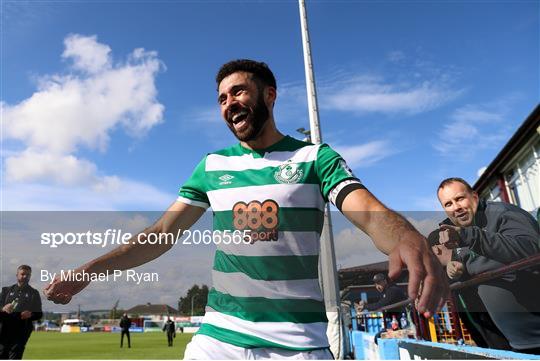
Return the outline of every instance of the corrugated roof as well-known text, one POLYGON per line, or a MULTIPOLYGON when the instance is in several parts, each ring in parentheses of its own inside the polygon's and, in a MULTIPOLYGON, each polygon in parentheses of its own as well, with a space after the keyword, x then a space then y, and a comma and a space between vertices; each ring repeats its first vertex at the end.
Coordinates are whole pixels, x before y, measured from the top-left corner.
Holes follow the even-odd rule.
POLYGON ((165 304, 141 304, 143 305, 138 305, 131 308, 125 311, 125 312, 129 314, 150 315, 178 314, 177 310, 165 304))

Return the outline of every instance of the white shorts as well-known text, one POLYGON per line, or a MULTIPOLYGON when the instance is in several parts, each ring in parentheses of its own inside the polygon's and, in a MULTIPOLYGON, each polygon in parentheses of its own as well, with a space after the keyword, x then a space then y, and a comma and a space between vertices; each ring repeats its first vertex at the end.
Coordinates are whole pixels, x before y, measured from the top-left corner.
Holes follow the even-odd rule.
POLYGON ((186 347, 184 356, 184 360, 196 360, 209 359, 229 360, 282 359, 313 360, 332 360, 334 359, 329 349, 321 349, 310 351, 295 351, 278 348, 244 348, 225 343, 211 337, 204 335, 195 335, 186 347))

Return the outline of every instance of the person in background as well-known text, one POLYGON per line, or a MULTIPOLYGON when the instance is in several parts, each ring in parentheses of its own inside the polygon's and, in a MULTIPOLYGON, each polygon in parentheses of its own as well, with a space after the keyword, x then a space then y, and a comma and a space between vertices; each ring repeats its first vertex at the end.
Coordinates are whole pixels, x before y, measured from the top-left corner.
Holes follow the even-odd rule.
POLYGON ((127 313, 124 313, 120 321, 121 335, 121 340, 120 345, 121 349, 123 347, 123 343, 124 335, 128 336, 127 337, 128 344, 128 348, 131 348, 130 337, 130 333, 129 329, 131 325, 131 321, 128 316, 127 313))
MULTIPOLYGON (((449 178, 442 181, 437 190, 439 200, 448 217, 439 227, 439 243, 452 251, 452 258, 447 267, 447 273, 451 279, 456 280, 501 268, 509 264, 540 252, 540 234, 539 225, 529 213, 514 205, 501 202, 487 202, 480 200, 478 195, 465 180, 458 178, 449 178)), ((535 354, 540 354, 540 294, 537 289, 540 284, 540 277, 537 270, 526 270, 510 272, 499 278, 478 285, 478 295, 494 323, 508 341, 514 351, 535 354)))
MULTIPOLYGON (((390 282, 387 278, 385 274, 381 273, 377 273, 373 278, 374 285, 377 290, 381 295, 379 301, 369 304, 363 300, 358 303, 357 310, 361 311, 363 310, 374 311, 386 306, 405 300, 407 297, 404 291, 398 286, 390 282)), ((404 310, 400 308, 391 310, 399 313, 398 320, 404 310)))
POLYGON ((33 330, 33 321, 41 320, 42 314, 41 298, 38 291, 29 285, 32 271, 31 267, 27 265, 22 265, 17 268, 17 283, 9 287, 3 287, 0 296, 0 359, 22 359, 26 344, 33 330))
POLYGON ((176 337, 175 323, 168 317, 163 327, 163 331, 166 332, 168 344, 169 348, 173 346, 173 341, 174 337, 176 337))
MULTIPOLYGON (((478 293, 478 286, 471 286, 454 292, 455 300, 455 304, 459 317, 464 324, 471 336, 474 342, 477 346, 504 350, 511 350, 509 343, 494 323, 486 309, 478 293)), ((439 243, 439 229, 437 228, 429 234, 428 239, 434 253, 446 269, 448 278, 454 282, 458 279, 463 281, 471 277, 467 272, 465 259, 469 251, 467 247, 450 249, 439 243)))

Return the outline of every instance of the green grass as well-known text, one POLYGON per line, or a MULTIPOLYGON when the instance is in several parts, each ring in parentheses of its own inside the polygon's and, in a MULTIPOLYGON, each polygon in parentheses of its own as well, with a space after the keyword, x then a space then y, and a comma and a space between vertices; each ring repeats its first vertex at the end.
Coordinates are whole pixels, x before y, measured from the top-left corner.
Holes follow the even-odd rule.
POLYGON ((150 333, 131 333, 131 348, 127 348, 127 339, 124 337, 124 348, 120 348, 120 333, 97 333, 63 334, 56 332, 33 332, 25 350, 24 359, 174 359, 178 360, 183 358, 185 347, 194 334, 177 334, 173 347, 168 347, 166 335, 162 332, 150 333))

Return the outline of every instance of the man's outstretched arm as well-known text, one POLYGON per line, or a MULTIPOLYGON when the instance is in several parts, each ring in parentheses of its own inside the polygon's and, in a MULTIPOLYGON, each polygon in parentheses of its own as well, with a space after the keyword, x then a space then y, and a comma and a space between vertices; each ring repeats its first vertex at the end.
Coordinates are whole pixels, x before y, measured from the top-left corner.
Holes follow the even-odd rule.
POLYGON ((389 256, 389 277, 393 279, 397 278, 401 272, 402 267, 406 265, 409 271, 408 295, 412 299, 419 297, 417 309, 427 317, 433 314, 444 302, 449 290, 448 283, 443 270, 435 256, 428 247, 427 241, 405 218, 386 207, 366 189, 356 189, 346 196, 341 206, 341 211, 349 220, 363 231, 371 238, 378 249, 389 256))
MULTIPOLYGON (((83 271, 87 273, 103 273, 108 271, 129 269, 146 263, 158 257, 170 249, 173 245, 170 240, 151 244, 144 242, 148 234, 178 234, 179 230, 188 230, 203 214, 206 209, 182 203, 177 201, 170 206, 157 222, 140 233, 135 235, 124 245, 120 246, 109 252, 95 259, 90 261, 76 269, 75 273, 83 271)), ((73 296, 85 288, 90 283, 85 281, 61 281, 58 276, 53 282, 44 289, 44 293, 47 298, 53 302, 65 304, 69 302, 73 296)))

